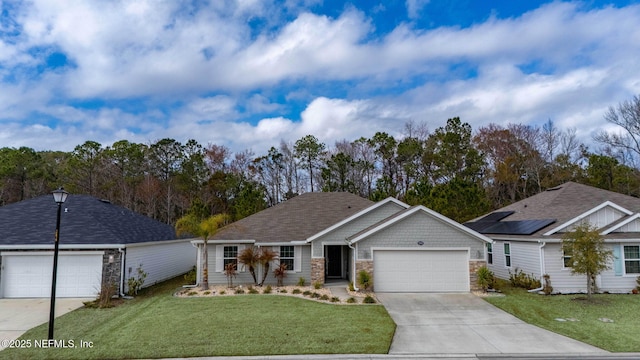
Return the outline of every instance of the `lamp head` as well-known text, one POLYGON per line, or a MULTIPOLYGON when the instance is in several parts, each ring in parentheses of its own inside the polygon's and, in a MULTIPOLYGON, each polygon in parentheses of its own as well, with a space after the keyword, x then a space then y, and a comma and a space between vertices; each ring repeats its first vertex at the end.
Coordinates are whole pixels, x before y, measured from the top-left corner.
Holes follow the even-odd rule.
POLYGON ((61 186, 59 189, 55 190, 52 192, 54 199, 55 202, 60 205, 61 204, 65 202, 69 193, 65 191, 61 186))

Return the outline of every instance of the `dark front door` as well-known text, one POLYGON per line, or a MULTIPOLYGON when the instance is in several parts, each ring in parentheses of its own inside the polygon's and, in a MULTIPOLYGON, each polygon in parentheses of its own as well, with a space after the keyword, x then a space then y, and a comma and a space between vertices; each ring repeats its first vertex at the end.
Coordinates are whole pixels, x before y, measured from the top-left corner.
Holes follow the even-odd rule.
POLYGON ((327 263, 327 267, 326 276, 329 278, 342 278, 342 246, 327 246, 326 251, 327 263))

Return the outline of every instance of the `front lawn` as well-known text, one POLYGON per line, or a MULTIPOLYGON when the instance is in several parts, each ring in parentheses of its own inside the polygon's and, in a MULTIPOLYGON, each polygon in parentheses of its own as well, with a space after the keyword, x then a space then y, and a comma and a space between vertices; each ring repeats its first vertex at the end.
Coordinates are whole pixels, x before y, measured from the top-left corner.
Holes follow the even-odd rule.
POLYGON ((529 293, 521 289, 505 289, 505 297, 485 297, 488 302, 512 314, 526 322, 612 352, 640 352, 640 343, 637 338, 640 331, 640 295, 610 294, 594 294, 592 303, 586 300, 586 295, 553 295, 547 296, 529 293))
POLYGON ((11 359, 40 358, 63 359, 101 359, 220 356, 298 354, 363 353, 387 353, 395 330, 395 325, 382 305, 353 306, 326 304, 298 298, 276 295, 241 295, 230 297, 198 297, 180 298, 171 296, 179 280, 147 290, 137 298, 111 309, 78 309, 55 320, 55 339, 68 341, 73 340, 75 348, 34 348, 35 341, 47 338, 47 323, 30 330, 20 338, 31 341, 31 349, 7 349, 0 353, 1 357, 11 359), (80 348, 91 341, 92 347, 80 348))

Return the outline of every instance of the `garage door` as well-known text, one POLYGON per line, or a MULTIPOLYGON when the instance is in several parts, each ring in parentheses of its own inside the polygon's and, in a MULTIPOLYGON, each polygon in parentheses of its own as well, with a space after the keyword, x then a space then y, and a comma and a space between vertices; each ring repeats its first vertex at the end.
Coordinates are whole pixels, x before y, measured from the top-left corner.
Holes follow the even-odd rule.
POLYGON ((375 250, 374 255, 374 291, 379 292, 466 292, 470 291, 469 277, 468 250, 375 250))
MULTIPOLYGON (((35 253, 2 254, 2 278, 3 296, 7 298, 23 298, 50 297, 53 261, 52 253, 35 253)), ((58 265, 56 291, 56 297, 94 297, 99 292, 102 274, 102 253, 98 252, 69 254, 61 252, 58 259, 58 265)))

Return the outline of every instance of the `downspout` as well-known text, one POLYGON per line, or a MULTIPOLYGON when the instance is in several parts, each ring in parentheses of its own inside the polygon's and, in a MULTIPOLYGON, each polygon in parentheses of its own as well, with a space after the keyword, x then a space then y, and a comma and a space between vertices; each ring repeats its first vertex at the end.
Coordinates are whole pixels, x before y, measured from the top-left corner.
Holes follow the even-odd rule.
POLYGON ((119 247, 118 251, 120 252, 121 256, 121 277, 120 292, 119 296, 123 298, 125 297, 124 290, 125 281, 126 255, 126 250, 119 247))
POLYGON ((546 244, 546 242, 542 242, 540 246, 539 245, 540 261, 540 271, 541 277, 540 281, 541 283, 541 287, 534 289, 528 290, 528 292, 532 293, 542 291, 544 288, 544 280, 543 278, 545 273, 544 260, 544 253, 543 249, 546 244))
MULTIPOLYGON (((199 286, 198 277, 199 279, 199 267, 197 266, 200 261, 201 256, 200 255, 199 251, 197 251, 196 254, 196 284, 192 285, 191 284, 187 284, 182 286, 184 288, 194 288, 199 286)), ((191 242, 192 246, 199 250, 199 246, 191 242)))
POLYGON ((356 279, 356 262, 357 252, 357 248, 353 246, 352 245, 346 238, 345 240, 349 248, 353 250, 353 269, 352 276, 353 280, 352 281, 353 287, 355 291, 360 291, 357 287, 355 279, 356 279))

